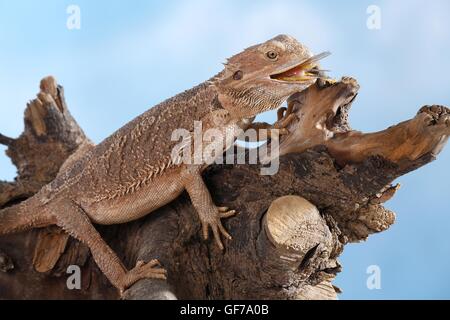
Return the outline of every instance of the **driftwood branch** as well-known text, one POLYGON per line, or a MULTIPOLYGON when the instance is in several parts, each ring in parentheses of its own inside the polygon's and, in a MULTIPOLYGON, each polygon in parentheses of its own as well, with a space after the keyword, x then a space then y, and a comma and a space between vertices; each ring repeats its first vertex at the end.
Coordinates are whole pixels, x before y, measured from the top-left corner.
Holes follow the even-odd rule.
POLYGON ((11 145, 14 141, 14 139, 8 137, 3 135, 4 134, 0 134, 0 144, 7 146, 11 145))
MULTIPOLYGON (((152 280, 139 281, 125 293, 126 299, 171 299, 178 298, 201 299, 335 299, 340 290, 331 284, 341 268, 338 258, 347 243, 364 240, 371 234, 386 230, 395 220, 395 214, 383 207, 383 203, 393 197, 398 187, 391 184, 396 178, 435 159, 450 134, 449 126, 450 110, 444 107, 436 106, 422 108, 415 118, 381 132, 368 134, 352 131, 347 121, 348 111, 360 88, 354 79, 345 78, 335 83, 322 83, 292 97, 289 102, 291 115, 280 112, 280 123, 289 119, 288 134, 280 138, 280 169, 274 176, 260 176, 261 165, 216 165, 209 168, 204 176, 216 203, 238 210, 240 214, 224 222, 234 239, 225 243, 226 249, 223 253, 211 243, 201 240, 198 220, 186 193, 167 206, 138 221, 123 225, 97 228, 129 268, 138 261, 158 258, 169 273, 168 281, 152 280)), ((56 228, 48 228, 0 238, 0 298, 97 298, 116 299, 118 295, 93 262, 88 249, 56 228), (82 268, 82 290, 68 290, 66 286, 66 267, 75 264, 82 268)), ((8 146, 8 154, 19 170, 16 182, 0 182, 0 207, 21 201, 35 193, 53 178, 62 166, 66 166, 93 146, 70 115, 64 100, 63 91, 51 77, 42 81, 40 94, 27 107, 25 114, 25 131, 17 140, 0 136, 0 143, 8 146)))

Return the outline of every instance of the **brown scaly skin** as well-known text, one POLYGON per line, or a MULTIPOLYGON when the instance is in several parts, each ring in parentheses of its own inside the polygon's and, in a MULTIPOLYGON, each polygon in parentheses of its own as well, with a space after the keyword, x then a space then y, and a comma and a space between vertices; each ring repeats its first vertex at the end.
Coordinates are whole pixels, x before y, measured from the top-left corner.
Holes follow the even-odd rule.
MULTIPOLYGON (((320 76, 308 73, 289 81, 285 72, 300 65, 306 72, 317 65, 315 63, 301 64, 311 57, 309 50, 289 36, 282 35, 259 45, 251 47, 229 59, 223 71, 208 81, 163 102, 133 120, 97 146, 83 152, 77 152, 64 164, 55 180, 30 199, 16 206, 0 211, 0 235, 32 228, 56 224, 89 247, 97 264, 112 283, 122 292, 137 281, 144 278, 166 278, 165 270, 159 268, 156 260, 145 263, 141 261, 129 272, 93 227, 92 222, 105 225, 124 223, 140 218, 177 198, 186 189, 201 220, 204 238, 208 238, 208 228, 211 227, 217 244, 223 249, 220 234, 231 239, 221 223, 221 219, 235 215, 234 210, 222 207, 216 207, 201 177, 201 172, 208 166, 204 163, 191 165, 174 162, 171 156, 172 150, 179 141, 171 141, 171 134, 176 129, 183 128, 192 133, 195 121, 202 121, 204 131, 210 128, 236 133, 238 129, 251 127, 251 119, 259 113, 277 108, 292 94, 304 90, 320 76), (281 73, 284 79, 280 80, 270 77, 281 73)), ((226 142, 226 149, 234 142, 234 138, 226 142)))

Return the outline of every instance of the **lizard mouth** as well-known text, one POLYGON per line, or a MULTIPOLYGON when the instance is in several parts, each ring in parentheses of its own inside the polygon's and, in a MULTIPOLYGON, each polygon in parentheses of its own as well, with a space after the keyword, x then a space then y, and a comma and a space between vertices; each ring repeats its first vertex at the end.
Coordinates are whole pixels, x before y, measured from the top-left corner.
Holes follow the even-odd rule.
POLYGON ((325 52, 311 57, 301 63, 275 74, 271 75, 270 79, 285 82, 291 82, 298 83, 309 82, 324 77, 324 73, 327 70, 320 70, 317 64, 318 61, 330 55, 330 52, 325 52))

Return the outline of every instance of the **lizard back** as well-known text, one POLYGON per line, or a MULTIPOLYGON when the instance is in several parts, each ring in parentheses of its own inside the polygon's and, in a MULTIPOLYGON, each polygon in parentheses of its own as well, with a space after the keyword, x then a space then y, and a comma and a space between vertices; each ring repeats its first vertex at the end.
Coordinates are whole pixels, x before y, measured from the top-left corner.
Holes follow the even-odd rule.
POLYGON ((118 130, 99 144, 64 171, 60 173, 52 183, 51 188, 54 194, 75 185, 74 191, 92 199, 96 202, 116 198, 133 192, 151 182, 153 178, 179 165, 173 162, 171 156, 172 149, 180 141, 171 141, 172 131, 182 128, 192 132, 194 128, 194 121, 199 121, 218 106, 215 102, 217 94, 214 87, 206 82, 168 99, 145 112, 118 130))

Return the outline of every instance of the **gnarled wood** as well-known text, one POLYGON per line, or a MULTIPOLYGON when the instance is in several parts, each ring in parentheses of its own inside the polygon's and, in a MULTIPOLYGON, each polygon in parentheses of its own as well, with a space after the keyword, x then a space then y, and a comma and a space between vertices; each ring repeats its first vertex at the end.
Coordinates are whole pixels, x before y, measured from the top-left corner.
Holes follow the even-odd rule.
MULTIPOLYGON (((281 159, 278 173, 273 176, 260 176, 260 165, 214 165, 203 175, 216 203, 235 209, 240 213, 224 223, 235 239, 225 242, 226 251, 222 252, 210 241, 205 243, 200 236, 200 226, 188 197, 185 193, 175 201, 144 218, 129 224, 97 228, 128 268, 134 266, 136 261, 157 258, 168 271, 168 281, 142 280, 130 288, 124 296, 129 299, 167 299, 179 298, 202 299, 335 299, 339 290, 331 284, 341 268, 338 258, 347 243, 364 240, 371 234, 385 230, 395 222, 395 214, 381 205, 393 196, 398 187, 391 184, 396 178, 433 160, 445 143, 449 134, 448 123, 449 110, 443 107, 426 107, 413 119, 378 133, 364 134, 352 131, 347 121, 347 113, 359 90, 356 80, 345 78, 340 82, 316 85, 290 99, 291 110, 295 116, 288 126, 289 134, 280 138, 281 159), (301 203, 310 209, 304 212, 301 203)), ((54 232, 36 231, 0 238, 0 298, 102 298, 111 299, 118 298, 117 292, 99 271, 85 246, 70 238, 61 257, 62 243, 51 245, 54 232), (82 290, 69 291, 66 286, 66 267, 77 263, 82 269, 82 290), (42 274, 33 269, 33 263, 42 274)), ((25 132, 17 140, 0 136, 0 143, 9 145, 8 154, 18 168, 19 175, 15 183, 0 183, 0 207, 23 199, 38 191, 41 186, 52 180, 65 161, 74 161, 93 146, 70 116, 64 101, 62 91, 51 77, 43 80, 38 98, 29 104, 25 116, 25 132)), ((289 116, 280 113, 282 122, 289 116)))
MULTIPOLYGON (((311 260, 319 250, 321 259, 330 254, 333 243, 331 233, 325 221, 321 216, 317 208, 311 203, 305 199, 298 196, 284 196, 273 201, 264 217, 263 224, 265 233, 279 254, 279 259, 276 259, 276 263, 289 265, 292 269, 303 268, 308 264, 311 264, 311 260)), ((266 245, 266 249, 273 250, 272 246, 266 245)))

